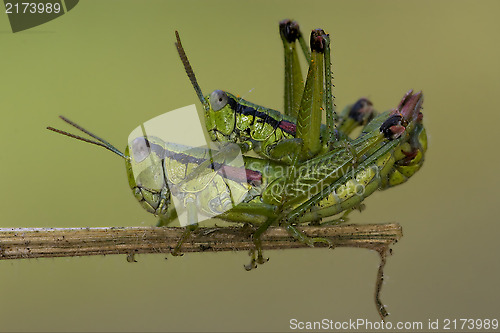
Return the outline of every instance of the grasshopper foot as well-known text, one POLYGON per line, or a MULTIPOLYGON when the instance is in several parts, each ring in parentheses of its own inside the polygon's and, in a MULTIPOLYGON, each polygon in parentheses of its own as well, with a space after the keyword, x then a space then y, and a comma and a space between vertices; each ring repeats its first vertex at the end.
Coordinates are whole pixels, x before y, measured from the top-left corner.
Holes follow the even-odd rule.
POLYGON ((245 270, 247 271, 251 271, 252 269, 256 269, 258 265, 257 264, 255 258, 252 258, 249 264, 245 265, 244 266, 245 270))
POLYGON ((265 258, 261 255, 263 254, 259 254, 257 258, 257 264, 263 264, 269 261, 269 258, 265 258))
POLYGON ((127 262, 132 263, 137 262, 137 260, 135 258, 135 253, 129 253, 126 258, 127 262))
POLYGON ((256 269, 257 267, 257 265, 253 259, 248 265, 244 265, 245 270, 248 271, 253 270, 251 269, 256 269))
POLYGON ((244 265, 245 270, 249 271, 258 267, 258 265, 261 265, 269 261, 269 258, 264 258, 261 250, 255 250, 251 250, 250 253, 249 253, 251 257, 250 263, 248 265, 244 265), (256 258, 255 254, 256 253, 256 251, 258 253, 256 258))
POLYGON ((255 250, 250 250, 249 254, 251 257, 250 263, 248 265, 244 265, 245 270, 248 271, 252 270, 257 268, 257 262, 255 256, 255 250))

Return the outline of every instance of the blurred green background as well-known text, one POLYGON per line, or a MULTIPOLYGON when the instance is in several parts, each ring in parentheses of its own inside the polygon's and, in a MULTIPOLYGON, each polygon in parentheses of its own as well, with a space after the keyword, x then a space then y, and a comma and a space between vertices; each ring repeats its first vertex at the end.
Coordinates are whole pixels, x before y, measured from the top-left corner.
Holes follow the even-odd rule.
MULTIPOLYGON (((332 35, 336 103, 340 109, 363 95, 371 99, 379 111, 394 107, 409 88, 425 91, 424 121, 430 141, 424 167, 405 185, 368 197, 365 212, 351 214, 351 223, 401 222, 405 234, 388 259, 382 298, 390 313, 389 321, 423 321, 450 318, 498 318, 500 305, 499 224, 498 214, 499 162, 497 129, 500 123, 497 101, 500 88, 500 1, 257 1, 86 1, 81 1, 70 13, 36 28, 12 34, 6 14, 0 14, 0 42, 2 66, 0 83, 2 187, 0 194, 1 227, 77 227, 154 225, 156 219, 140 208, 128 188, 123 161, 103 149, 80 143, 44 130, 47 125, 68 129, 56 116, 64 114, 123 149, 130 131, 141 123, 170 110, 198 102, 174 48, 174 29, 178 29, 204 93, 223 88, 261 105, 281 109, 283 101, 282 47, 277 22, 286 17, 297 19, 305 32, 320 26, 332 35)), ((124 256, 48 259, 0 262, 0 331, 288 331, 291 317, 303 321, 364 319, 379 321, 373 300, 374 285, 379 261, 376 253, 361 249, 306 249, 269 252, 270 262, 249 273, 242 269, 249 259, 246 253, 192 254, 166 260, 164 255, 140 255, 136 264, 127 263, 124 256)))

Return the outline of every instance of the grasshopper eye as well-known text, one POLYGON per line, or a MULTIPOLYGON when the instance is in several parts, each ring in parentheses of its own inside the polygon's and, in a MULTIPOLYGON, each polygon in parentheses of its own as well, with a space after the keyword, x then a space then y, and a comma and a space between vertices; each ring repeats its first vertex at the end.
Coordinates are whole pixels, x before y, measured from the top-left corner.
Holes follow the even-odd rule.
POLYGON ((139 137, 135 139, 134 139, 130 145, 130 149, 134 158, 134 160, 138 163, 139 163, 146 159, 149 155, 151 151, 149 141, 143 137, 139 137))
POLYGON ((211 93, 210 98, 210 104, 212 108, 214 111, 218 111, 225 107, 228 102, 228 97, 226 93, 224 91, 220 90, 216 90, 211 93))

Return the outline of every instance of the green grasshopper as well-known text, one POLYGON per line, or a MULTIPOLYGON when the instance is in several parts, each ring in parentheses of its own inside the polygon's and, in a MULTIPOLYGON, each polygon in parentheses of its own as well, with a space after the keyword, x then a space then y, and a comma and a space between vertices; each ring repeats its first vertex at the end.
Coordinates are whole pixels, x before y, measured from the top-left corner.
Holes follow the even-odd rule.
MULTIPOLYGON (((323 239, 308 239, 294 227, 296 223, 315 222, 353 208, 376 189, 389 187, 403 182, 414 174, 423 162, 425 131, 419 122, 408 131, 405 126, 416 121, 411 116, 399 117, 405 121, 405 125, 392 124, 388 127, 387 122, 394 118, 392 113, 384 113, 369 123, 358 138, 351 141, 346 139, 347 135, 354 127, 366 123, 373 114, 370 101, 362 99, 340 117, 341 136, 334 129, 334 115, 330 87, 329 36, 320 29, 314 30, 311 36, 311 55, 308 52, 297 24, 289 20, 280 22, 280 31, 285 49, 285 65, 290 68, 285 73, 285 115, 242 100, 235 100, 233 95, 216 90, 206 99, 202 94, 183 48, 177 31, 177 48, 188 75, 206 111, 207 129, 217 141, 226 142, 232 140, 242 145, 249 143, 244 152, 255 146, 267 160, 245 158, 244 173, 251 175, 251 182, 258 178, 259 187, 240 176, 237 185, 248 192, 239 195, 240 204, 230 201, 223 210, 215 211, 220 218, 231 221, 261 224, 254 238, 259 255, 258 261, 263 261, 259 245, 259 236, 273 223, 284 225, 297 239, 310 245, 323 239), (361 195, 352 196, 352 187, 359 185, 355 175, 364 175, 367 171, 363 169, 376 166, 377 157, 390 153, 396 155, 384 170, 383 176, 361 195), (299 100, 298 93, 301 89, 299 65, 295 45, 296 39, 300 42, 310 66, 304 92, 299 100), (386 136, 379 134, 383 126, 391 128, 397 125, 407 133, 405 140, 401 139, 395 143, 372 142, 370 138, 380 140, 386 136), (294 151, 293 145, 303 153, 300 158, 290 156, 288 161, 279 149, 294 151), (327 109, 327 132, 319 117, 323 103, 327 109), (336 187, 351 190, 351 196, 338 196, 336 187), (326 94, 322 90, 323 84, 322 61, 329 65, 325 67, 326 94), (286 129, 295 129, 296 135, 286 137, 286 129), (350 144, 332 144, 334 137, 350 144), (291 162, 291 167, 277 163, 282 161, 291 162), (223 125, 232 122, 232 126, 224 130, 223 125), (211 127, 210 120, 215 120, 215 127, 211 127), (306 117, 307 113, 314 115, 306 117)), ((70 121, 64 120, 97 140, 93 141, 58 130, 50 129, 75 138, 102 146, 118 154, 126 160, 129 183, 136 197, 148 211, 160 217, 159 225, 167 225, 177 216, 172 204, 172 192, 180 195, 190 216, 188 225, 197 225, 195 211, 207 213, 214 201, 225 202, 222 194, 214 189, 213 180, 224 178, 222 182, 235 182, 232 178, 207 172, 217 159, 226 160, 226 153, 209 152, 201 148, 193 148, 186 154, 184 149, 180 152, 174 144, 166 143, 158 138, 136 138, 123 154, 108 143, 70 121), (183 177, 167 175, 168 166, 179 161, 171 156, 182 156, 186 162, 180 163, 183 177), (142 154, 148 157, 149 165, 134 173, 133 169, 142 163, 142 159, 136 159, 142 154), (179 183, 172 182, 172 178, 179 178, 179 183), (205 180, 198 184, 200 178, 205 180)), ((410 92, 404 97, 397 110, 401 110, 410 103, 419 115, 422 94, 414 95, 410 92)))
POLYGON ((358 125, 365 125, 375 114, 370 102, 363 98, 341 114, 339 120, 335 115, 331 90, 330 45, 329 35, 319 28, 311 32, 311 53, 308 49, 296 21, 284 20, 280 22, 280 33, 285 52, 285 113, 257 105, 222 90, 215 90, 208 96, 204 97, 183 47, 178 33, 176 30, 176 44, 178 52, 187 74, 205 110, 205 121, 208 133, 212 141, 223 143, 230 142, 238 143, 244 153, 252 149, 266 158, 292 164, 293 159, 305 160, 328 150, 339 138, 347 142, 349 133, 358 125), (310 64, 306 82, 304 87, 295 41, 299 41, 305 57, 310 64), (321 124, 323 105, 326 107, 327 127, 321 124), (339 131, 335 129, 335 119, 340 121, 339 131))
POLYGON ((179 197, 188 213, 188 228, 172 253, 177 255, 192 229, 198 225, 197 213, 238 223, 249 223, 259 226, 254 235, 257 257, 253 254, 248 270, 265 261, 260 247, 260 236, 272 224, 283 225, 297 240, 312 246, 318 241, 332 245, 328 240, 320 238, 308 238, 295 226, 299 223, 310 223, 329 218, 356 206, 376 190, 398 185, 413 175, 422 166, 426 145, 426 139, 420 109, 423 98, 421 93, 413 95, 410 91, 403 99, 397 109, 379 115, 365 127, 365 132, 352 142, 350 147, 337 147, 328 152, 294 166, 288 166, 275 161, 258 158, 244 157, 244 165, 235 167, 214 158, 223 156, 204 148, 187 148, 152 137, 138 137, 131 141, 123 153, 106 141, 65 118, 60 117, 66 122, 92 137, 95 141, 49 127, 48 129, 77 139, 103 147, 124 158, 130 187, 143 208, 160 218, 159 225, 169 225, 174 221, 178 213, 172 202, 172 196, 179 197), (293 182, 289 182, 289 168, 297 172, 293 182), (209 160, 211 167, 199 169, 209 160))

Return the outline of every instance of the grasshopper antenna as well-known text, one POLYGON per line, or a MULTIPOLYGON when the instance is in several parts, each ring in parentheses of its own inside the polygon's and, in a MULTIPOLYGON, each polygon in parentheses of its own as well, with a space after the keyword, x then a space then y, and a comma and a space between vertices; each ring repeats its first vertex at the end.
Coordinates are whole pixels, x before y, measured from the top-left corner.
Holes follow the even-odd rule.
POLYGON ((130 158, 128 157, 111 144, 103 139, 88 131, 82 127, 66 118, 63 116, 59 116, 62 120, 81 131, 85 133, 98 141, 91 140, 74 134, 51 127, 47 127, 47 129, 60 134, 82 141, 96 145, 104 148, 110 151, 127 160, 130 158))
POLYGON ((181 43, 180 37, 178 32, 176 29, 175 33, 177 41, 175 44, 179 55, 182 62, 184 66, 186 73, 190 79, 191 83, 197 94, 199 99, 205 108, 209 106, 204 97, 200 87, 197 81, 193 70, 190 64, 186 54, 181 43))

